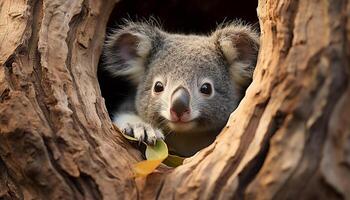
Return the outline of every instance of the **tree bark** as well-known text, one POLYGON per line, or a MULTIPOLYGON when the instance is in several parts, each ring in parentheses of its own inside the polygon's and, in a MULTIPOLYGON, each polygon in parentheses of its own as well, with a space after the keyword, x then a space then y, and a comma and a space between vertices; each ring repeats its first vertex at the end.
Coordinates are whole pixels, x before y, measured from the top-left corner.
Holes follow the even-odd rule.
POLYGON ((75 1, 55 0, 39 1, 31 0, 21 1, 0 1, 0 198, 9 199, 242 199, 350 199, 350 89, 349 85, 350 69, 350 4, 348 0, 312 0, 308 1, 294 0, 269 1, 259 0, 258 12, 261 30, 261 48, 253 81, 240 105, 231 116, 227 125, 214 143, 194 156, 185 160, 185 164, 174 169, 162 168, 146 178, 133 178, 132 165, 142 159, 140 153, 126 142, 112 125, 101 96, 96 73, 107 21, 116 1, 79 0, 75 1))

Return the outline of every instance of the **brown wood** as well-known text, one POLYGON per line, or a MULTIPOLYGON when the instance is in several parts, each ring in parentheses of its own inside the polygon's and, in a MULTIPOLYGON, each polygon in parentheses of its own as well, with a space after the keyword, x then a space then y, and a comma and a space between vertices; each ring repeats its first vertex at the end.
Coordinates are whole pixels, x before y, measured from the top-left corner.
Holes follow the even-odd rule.
POLYGON ((162 168, 147 178, 133 178, 131 165, 142 159, 140 153, 121 137, 110 121, 101 96, 96 76, 97 65, 104 38, 106 23, 116 1, 81 0, 77 1, 54 0, 42 1, 13 1, 0 1, 0 198, 9 199, 185 199, 350 199, 350 94, 349 80, 350 74, 350 4, 348 0, 303 1, 299 0, 259 1, 258 13, 262 32, 260 53, 254 79, 238 109, 232 114, 227 126, 214 143, 191 158, 185 160, 185 164, 175 169, 162 168))

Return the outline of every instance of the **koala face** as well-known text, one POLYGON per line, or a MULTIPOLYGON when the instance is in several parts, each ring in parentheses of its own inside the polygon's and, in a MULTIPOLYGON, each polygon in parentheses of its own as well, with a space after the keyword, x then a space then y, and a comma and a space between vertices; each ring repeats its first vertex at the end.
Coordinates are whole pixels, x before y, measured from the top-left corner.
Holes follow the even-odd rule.
POLYGON ((145 24, 131 23, 111 35, 106 44, 106 67, 109 71, 117 76, 127 76, 135 85, 137 92, 135 104, 138 114, 147 122, 165 131, 174 133, 209 132, 217 133, 222 129, 231 113, 237 106, 251 80, 256 60, 258 49, 258 35, 250 27, 234 24, 220 28, 208 36, 169 34, 155 27, 145 24))
POLYGON ((170 132, 183 133, 190 132, 194 130, 197 132, 218 131, 224 126, 230 114, 236 107, 241 98, 241 94, 235 82, 230 78, 229 65, 222 54, 215 45, 213 38, 201 36, 168 35, 164 42, 162 43, 161 50, 149 57, 148 65, 143 80, 138 84, 136 105, 138 113, 145 119, 149 119, 149 123, 154 124, 170 132))

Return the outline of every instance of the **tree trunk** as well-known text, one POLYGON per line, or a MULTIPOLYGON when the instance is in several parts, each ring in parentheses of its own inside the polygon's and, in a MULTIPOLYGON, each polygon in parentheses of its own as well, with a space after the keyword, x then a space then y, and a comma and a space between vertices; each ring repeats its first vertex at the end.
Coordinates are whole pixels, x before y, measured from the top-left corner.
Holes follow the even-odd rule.
POLYGON ((185 164, 174 169, 163 168, 145 178, 133 178, 132 165, 142 159, 140 153, 123 139, 112 124, 101 96, 96 73, 107 21, 114 4, 115 0, 85 0, 67 1, 63 0, 25 1, 0 1, 0 197, 7 199, 230 199, 350 199, 350 89, 349 85, 350 69, 350 4, 348 0, 311 0, 307 1, 289 0, 273 1, 259 0, 258 12, 261 30, 261 49, 253 81, 239 107, 232 115, 227 125, 214 143, 194 156, 185 160, 185 164))

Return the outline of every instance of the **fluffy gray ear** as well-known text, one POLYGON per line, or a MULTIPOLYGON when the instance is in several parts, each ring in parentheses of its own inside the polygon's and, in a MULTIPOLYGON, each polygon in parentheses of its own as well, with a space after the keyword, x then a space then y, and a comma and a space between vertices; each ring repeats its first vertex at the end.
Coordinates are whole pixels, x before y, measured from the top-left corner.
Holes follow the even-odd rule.
POLYGON ((127 25, 120 29, 115 30, 113 33, 108 36, 103 50, 104 62, 105 69, 106 69, 114 76, 124 76, 131 80, 134 84, 138 84, 140 82, 145 71, 145 63, 154 45, 159 30, 147 24, 141 23, 133 23, 129 22, 127 25))
POLYGON ((230 66, 230 71, 231 77, 240 87, 240 88, 244 89, 250 84, 253 74, 256 63, 259 47, 259 37, 258 33, 249 26, 240 24, 232 24, 214 31, 213 35, 219 47, 226 59, 230 66))

